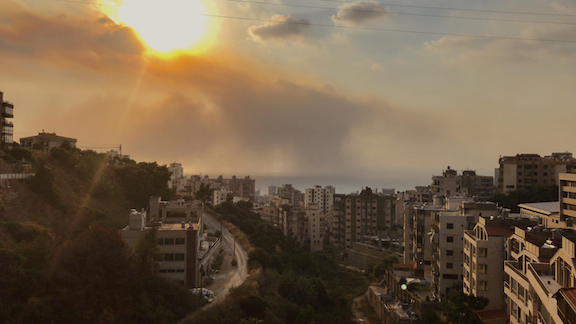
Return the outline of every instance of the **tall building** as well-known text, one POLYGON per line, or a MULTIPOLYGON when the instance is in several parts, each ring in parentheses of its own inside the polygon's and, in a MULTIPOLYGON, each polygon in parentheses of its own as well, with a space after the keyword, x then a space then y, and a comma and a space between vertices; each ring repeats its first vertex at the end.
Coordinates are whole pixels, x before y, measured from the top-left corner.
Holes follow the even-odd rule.
POLYGON ((498 180, 498 193, 506 193, 515 189, 532 187, 538 185, 550 187, 559 185, 559 175, 562 173, 570 173, 576 170, 576 159, 572 158, 572 153, 567 152, 565 153, 553 153, 549 156, 542 157, 537 154, 519 154, 515 156, 504 156, 499 159, 498 180))
POLYGON ((564 223, 566 228, 572 228, 576 223, 576 174, 568 174, 564 173, 559 175, 560 182, 559 189, 560 208, 559 209, 559 221, 564 223))
POLYGON ((183 169, 182 164, 174 162, 169 165, 168 169, 171 173, 170 178, 168 182, 168 188, 175 189, 177 193, 185 192, 186 180, 183 169))
POLYGON ((464 233, 464 258, 463 289, 466 294, 485 297, 490 301, 484 311, 501 310, 505 308, 504 290, 502 284, 504 280, 504 269, 503 265, 509 254, 507 241, 514 233, 514 228, 517 227, 525 229, 531 226, 535 226, 537 221, 526 219, 515 219, 495 218, 493 219, 481 217, 473 230, 466 230, 464 233))
POLYGON ((13 118, 14 116, 13 112, 14 106, 12 102, 4 101, 3 97, 3 93, 4 92, 0 91, 0 103, 2 106, 1 122, 2 128, 2 139, 0 145, 2 150, 7 150, 11 148, 13 144, 13 122, 6 120, 9 118, 13 118))
POLYGON ((323 188, 318 185, 316 185, 312 188, 305 189, 305 195, 304 199, 305 207, 308 208, 312 204, 317 204, 320 209, 323 213, 328 213, 331 209, 333 204, 333 200, 334 196, 333 187, 327 187, 323 188))
POLYGON ((336 248, 345 249, 351 248, 353 242, 368 242, 370 238, 390 231, 393 226, 396 226, 395 219, 396 197, 379 195, 373 193, 370 188, 366 188, 359 194, 350 195, 346 194, 335 194, 334 199, 332 228, 333 238, 333 243, 336 248))

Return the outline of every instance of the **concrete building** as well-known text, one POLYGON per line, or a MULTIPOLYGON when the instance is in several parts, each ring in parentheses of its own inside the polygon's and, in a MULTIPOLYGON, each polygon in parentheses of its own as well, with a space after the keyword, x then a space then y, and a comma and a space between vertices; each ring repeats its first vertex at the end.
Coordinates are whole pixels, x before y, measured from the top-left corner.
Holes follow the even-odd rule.
POLYGON ((512 190, 523 188, 527 188, 539 185, 550 187, 559 185, 559 175, 562 173, 570 173, 576 169, 576 159, 572 158, 572 153, 567 152, 565 153, 553 153, 549 156, 542 157, 537 154, 519 154, 515 156, 504 156, 499 159, 498 180, 498 193, 506 193, 512 190))
POLYGON ((213 191, 213 206, 216 206, 223 203, 227 200, 228 196, 228 195, 232 194, 230 191, 224 188, 219 189, 213 191))
POLYGON ((343 249, 347 249, 351 248, 353 242, 368 242, 372 236, 379 236, 386 233, 389 237, 392 228, 396 226, 395 218, 396 198, 393 196, 384 196, 373 193, 370 188, 366 188, 359 194, 350 195, 344 194, 334 194, 334 204, 332 210, 333 223, 332 227, 333 243, 336 248, 343 249))
POLYGON ((464 232, 463 289, 466 294, 485 297, 490 301, 484 311, 500 310, 505 309, 504 290, 502 284, 504 280, 504 261, 508 258, 507 243, 508 238, 514 234, 514 227, 524 228, 537 225, 537 221, 526 219, 520 219, 488 218, 481 217, 473 230, 467 230, 464 232))
POLYGON ((291 205, 295 207, 295 208, 304 207, 304 196, 301 191, 295 188, 290 184, 283 184, 282 186, 277 188, 277 197, 281 199, 285 200, 291 205))
POLYGON ((193 193, 199 190, 201 184, 208 185, 214 190, 218 190, 223 188, 226 189, 232 193, 234 197, 246 198, 250 201, 254 201, 256 197, 255 179, 251 179, 249 175, 244 178, 238 178, 235 176, 229 179, 224 178, 220 175, 217 179, 211 178, 207 175, 203 177, 199 175, 193 175, 188 179, 186 181, 185 188, 193 193))
POLYGON ((187 180, 184 175, 184 171, 181 163, 174 162, 169 165, 168 169, 171 173, 170 178, 168 182, 168 188, 175 189, 177 193, 186 193, 186 186, 187 180))
POLYGON ((2 138, 0 144, 0 149, 5 150, 12 148, 13 142, 13 123, 7 119, 15 117, 13 111, 14 107, 13 103, 4 100, 2 91, 0 91, 0 103, 2 107, 2 113, 0 118, 2 127, 2 138))
POLYGON ((306 225, 307 227, 307 240, 309 243, 311 253, 312 252, 323 252, 323 241, 325 236, 328 235, 328 226, 326 218, 326 214, 322 210, 319 204, 315 203, 310 203, 307 208, 304 209, 306 225))
POLYGON ((559 175, 560 182, 559 189, 559 197, 560 201, 559 212, 559 222, 567 228, 573 228, 576 218, 576 174, 569 174, 565 173, 559 175))
POLYGON ((312 188, 305 189, 304 204, 304 208, 309 208, 311 204, 317 204, 320 209, 323 213, 327 213, 332 209, 334 195, 333 191, 333 187, 327 187, 323 188, 318 185, 316 185, 312 188))
POLYGON ((506 309, 510 317, 510 323, 575 323, 576 317, 575 299, 574 291, 576 274, 574 261, 576 256, 575 251, 576 233, 571 230, 554 229, 550 230, 538 227, 534 227, 528 230, 515 229, 515 235, 509 239, 509 246, 511 250, 510 260, 505 262, 505 270, 504 289, 506 296, 506 309))
POLYGON ((162 276, 177 281, 189 289, 201 286, 202 279, 209 274, 212 260, 219 251, 220 240, 204 240, 202 219, 197 212, 197 207, 179 201, 171 203, 160 201, 159 197, 152 197, 150 209, 152 213, 148 215, 145 211, 139 212, 134 209, 130 212, 129 225, 121 231, 122 237, 131 248, 135 248, 143 233, 147 231, 156 230, 157 244, 158 251, 153 259, 158 264, 158 273, 162 276))
POLYGON ((433 195, 456 196, 477 197, 482 200, 488 199, 495 193, 495 189, 493 185, 494 180, 492 176, 484 176, 476 175, 476 171, 472 170, 464 170, 460 176, 455 169, 451 169, 449 165, 441 176, 432 176, 432 183, 430 187, 433 195))
POLYGON ((20 145, 27 148, 32 149, 35 143, 37 143, 41 145, 44 151, 50 151, 52 148, 59 147, 65 142, 68 142, 72 148, 75 148, 77 143, 77 139, 60 136, 56 135, 56 133, 49 133, 42 131, 35 136, 20 138, 20 145))

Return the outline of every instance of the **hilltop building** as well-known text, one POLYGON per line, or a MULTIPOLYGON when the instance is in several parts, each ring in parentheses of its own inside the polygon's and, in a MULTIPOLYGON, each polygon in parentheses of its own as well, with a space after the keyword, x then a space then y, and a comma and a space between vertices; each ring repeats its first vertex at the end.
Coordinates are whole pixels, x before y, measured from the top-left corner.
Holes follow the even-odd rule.
POLYGON ((77 139, 59 136, 55 133, 48 133, 43 131, 38 133, 38 135, 29 137, 20 138, 20 145, 29 149, 33 149, 34 144, 40 144, 44 151, 50 151, 52 148, 59 147, 65 142, 68 142, 72 148, 75 148, 77 143, 77 139))
POLYGON ((499 159, 499 169, 497 169, 498 179, 498 193, 506 193, 515 189, 532 187, 538 185, 549 187, 559 185, 559 175, 562 173, 572 173, 576 168, 576 159, 573 158, 572 153, 567 152, 563 153, 553 153, 549 156, 542 157, 537 154, 519 154, 515 156, 504 156, 499 159))
POLYGON ((14 117, 13 111, 14 107, 13 103, 6 101, 4 101, 3 97, 3 93, 4 92, 0 91, 0 103, 2 106, 2 113, 0 118, 2 127, 2 138, 0 144, 0 149, 5 150, 12 148, 13 142, 13 123, 7 119, 14 117))
POLYGON ((149 213, 143 210, 139 213, 136 209, 131 210, 129 225, 121 231, 122 237, 133 250, 144 232, 156 229, 158 242, 158 252, 153 259, 158 265, 158 271, 161 276, 177 281, 188 289, 200 287, 203 277, 209 274, 213 257, 219 252, 220 240, 207 240, 203 234, 203 222, 197 206, 186 203, 182 200, 171 202, 161 201, 159 197, 151 197, 149 213))

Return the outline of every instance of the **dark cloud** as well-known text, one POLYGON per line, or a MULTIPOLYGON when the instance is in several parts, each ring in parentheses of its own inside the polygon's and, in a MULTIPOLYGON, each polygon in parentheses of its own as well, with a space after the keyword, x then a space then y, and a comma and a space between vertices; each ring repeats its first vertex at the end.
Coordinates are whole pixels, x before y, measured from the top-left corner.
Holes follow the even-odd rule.
POLYGON ((305 19, 297 19, 287 15, 282 15, 276 14, 271 19, 272 21, 259 26, 253 26, 248 29, 248 33, 253 40, 264 41, 274 40, 299 39, 303 38, 304 34, 302 28, 309 24, 309 21, 305 19))
POLYGON ((388 9, 384 7, 384 6, 377 2, 355 2, 353 3, 347 3, 339 7, 339 11, 336 15, 332 16, 332 20, 336 23, 359 25, 368 21, 380 19, 385 17, 388 12, 388 9))

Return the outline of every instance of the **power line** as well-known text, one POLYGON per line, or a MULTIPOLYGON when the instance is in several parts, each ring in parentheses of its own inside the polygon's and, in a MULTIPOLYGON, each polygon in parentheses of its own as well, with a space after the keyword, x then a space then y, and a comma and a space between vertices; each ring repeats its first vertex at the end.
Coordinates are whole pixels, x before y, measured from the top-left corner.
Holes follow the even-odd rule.
MULTIPOLYGON (((250 21, 268 22, 300 25, 322 27, 348 29, 388 32, 416 34, 428 35, 451 36, 487 39, 498 39, 503 40, 526 41, 548 42, 565 43, 576 43, 576 40, 564 40, 540 38, 525 38, 505 36, 492 36, 486 35, 464 34, 423 31, 382 28, 355 26, 349 26, 325 24, 313 23, 308 22, 288 21, 280 22, 269 19, 263 19, 244 17, 222 15, 210 14, 195 14, 208 17, 230 19, 250 21)), ((71 0, 56 0, 56 1, 76 3, 91 5, 106 5, 104 4, 90 3, 86 2, 71 0)), ((328 0, 321 0, 321 1, 344 2, 346 1, 328 0)), ((436 9, 447 9, 449 8, 429 7, 436 9)), ((408 5, 397 5, 400 6, 410 6, 408 5)), ((416 6, 420 8, 425 6, 416 6)), ((452 10, 460 10, 458 9, 449 9, 452 10)), ((235 0, 227 0, 231 2, 235 0)), ((239 0, 236 2, 244 2, 239 0)), ((321 9, 325 7, 317 7, 321 9)), ((472 11, 471 10, 462 10, 465 11, 472 11)))
MULTIPOLYGON (((554 16, 569 17, 576 17, 576 14, 565 14, 553 13, 531 12, 510 11, 498 10, 470 9, 457 8, 451 7, 440 7, 430 6, 410 5, 394 4, 378 2, 376 3, 387 6, 396 7, 418 8, 423 9, 448 10, 458 11, 473 12, 498 13, 509 14, 532 15, 554 16)), ((337 0, 320 0, 318 1, 341 3, 350 3, 349 1, 337 0)))
POLYGON ((253 21, 279 23, 323 27, 347 29, 390 32, 402 33, 419 34, 430 35, 451 36, 468 37, 472 38, 493 39, 523 41, 553 42, 564 43, 576 43, 576 40, 563 40, 539 38, 526 38, 503 36, 495 36, 453 33, 433 32, 409 30, 394 29, 370 27, 352 26, 332 25, 306 22, 290 21, 284 21, 280 22, 269 19, 263 19, 243 17, 208 14, 196 14, 209 17, 231 19, 253 21))
POLYGON ((574 22, 561 22, 541 21, 527 20, 511 19, 493 18, 471 17, 467 17, 443 15, 432 14, 416 13, 411 13, 393 12, 385 10, 351 9, 353 8, 341 8, 323 7, 306 5, 302 5, 278 3, 271 3, 258 1, 236 0, 226 0, 232 2, 279 6, 292 7, 315 9, 333 10, 354 12, 377 13, 382 13, 394 15, 420 16, 425 17, 443 18, 456 19, 473 20, 496 21, 508 22, 523 23, 551 24, 570 25, 576 25, 574 22))

